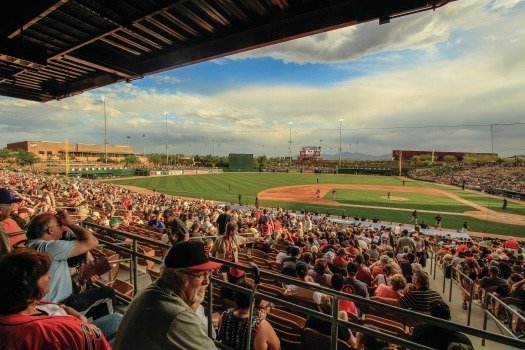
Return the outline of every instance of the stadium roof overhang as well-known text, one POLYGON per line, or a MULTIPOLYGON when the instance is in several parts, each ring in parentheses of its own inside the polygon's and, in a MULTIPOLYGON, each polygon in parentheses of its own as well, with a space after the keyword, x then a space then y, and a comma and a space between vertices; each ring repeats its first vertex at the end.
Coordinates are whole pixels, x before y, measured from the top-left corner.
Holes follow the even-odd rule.
POLYGON ((0 17, 0 95, 42 102, 69 97, 89 90, 123 81, 131 81, 152 74, 313 34, 375 20, 382 24, 396 17, 441 7, 450 1, 410 0, 147 0, 12 0, 3 5, 0 17))

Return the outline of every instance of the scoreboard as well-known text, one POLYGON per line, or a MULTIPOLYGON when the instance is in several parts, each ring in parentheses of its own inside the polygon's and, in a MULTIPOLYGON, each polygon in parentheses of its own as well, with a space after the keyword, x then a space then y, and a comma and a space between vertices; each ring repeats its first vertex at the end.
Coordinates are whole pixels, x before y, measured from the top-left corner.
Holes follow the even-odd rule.
POLYGON ((229 156, 229 168, 246 169, 252 169, 253 167, 253 154, 240 154, 230 153, 229 156))
POLYGON ((299 154, 301 158, 305 159, 309 158, 313 158, 320 157, 321 155, 321 147, 319 146, 304 146, 306 147, 302 147, 302 149, 299 154))

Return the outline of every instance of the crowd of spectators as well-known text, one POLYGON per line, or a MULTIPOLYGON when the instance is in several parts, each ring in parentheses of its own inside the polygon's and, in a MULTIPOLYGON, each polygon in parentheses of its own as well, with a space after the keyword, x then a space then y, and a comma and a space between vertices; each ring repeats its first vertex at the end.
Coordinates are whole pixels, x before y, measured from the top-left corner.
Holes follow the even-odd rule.
MULTIPOLYGON (((160 279, 143 290, 132 302, 116 335, 116 348, 126 349, 137 348, 138 344, 156 344, 160 347, 193 348, 197 343, 204 348, 214 348, 197 313, 209 283, 210 271, 217 268, 223 280, 243 283, 240 272, 224 267, 220 268, 208 261, 207 253, 235 264, 240 261, 239 254, 249 242, 254 248, 267 252, 281 249, 274 259, 281 267, 281 273, 308 284, 325 287, 392 305, 428 313, 436 303, 444 304, 438 293, 430 289, 428 275, 423 270, 430 246, 437 243, 441 248, 438 253, 455 266, 467 267, 473 258, 481 269, 477 276, 481 289, 490 286, 492 280, 484 280, 483 268, 489 264, 485 272, 488 277, 497 281, 498 293, 505 293, 505 288, 496 278, 517 280, 513 273, 522 275, 524 254, 516 240, 509 240, 499 247, 497 242, 455 242, 447 235, 432 237, 422 234, 418 226, 411 232, 387 225, 379 227, 368 226, 363 222, 348 224, 337 223, 324 216, 312 216, 310 212, 295 213, 284 210, 263 210, 257 207, 233 209, 229 206, 217 205, 211 201, 180 198, 157 193, 145 194, 132 191, 108 183, 5 171, 0 176, 2 215, 2 228, 7 234, 27 229, 28 246, 46 254, 42 259, 51 261, 34 278, 38 281, 50 272, 54 276, 58 270, 62 277, 52 282, 49 292, 32 294, 24 308, 14 312, 22 312, 44 300, 70 307, 84 317, 102 300, 110 307, 91 321, 114 314, 111 304, 112 295, 99 295, 104 288, 99 288, 96 296, 80 300, 66 287, 70 272, 67 259, 87 252, 99 242, 89 231, 75 224, 71 217, 123 231, 130 225, 152 226, 163 233, 162 241, 174 245, 165 257, 160 279), (76 237, 73 241, 65 240, 69 235, 76 237)), ((254 323, 259 330, 251 338, 256 348, 278 349, 280 342, 261 312, 250 322, 246 321, 246 298, 236 293, 229 296, 236 306, 235 310, 225 312, 222 323, 227 329, 218 329, 218 337, 231 344, 231 334, 237 330, 250 331, 254 323)), ((285 294, 311 300, 317 303, 321 312, 331 311, 332 297, 291 284, 284 286, 285 294)), ((359 303, 341 298, 338 306, 342 320, 363 315, 359 303)), ((361 347, 363 335, 341 327, 340 338, 352 346, 361 347)), ((306 323, 320 332, 330 334, 330 326, 310 317, 306 323)), ((17 253, 6 253, 17 243, 15 238, 7 243, 3 231, 4 253, 9 259, 17 253)), ((110 343, 115 332, 103 332, 110 343)), ((5 319, 0 318, 0 338, 4 337, 2 325, 5 319)), ((508 290, 522 290, 521 284, 517 283, 508 290)), ((120 318, 113 316, 113 325, 120 323, 120 318)), ((3 285, 0 293, 8 293, 3 285)))
POLYGON ((474 189, 487 193, 495 193, 499 190, 521 193, 525 193, 525 172, 522 167, 488 166, 467 169, 446 167, 442 168, 434 168, 414 171, 409 174, 414 179, 454 185, 460 187, 474 189))

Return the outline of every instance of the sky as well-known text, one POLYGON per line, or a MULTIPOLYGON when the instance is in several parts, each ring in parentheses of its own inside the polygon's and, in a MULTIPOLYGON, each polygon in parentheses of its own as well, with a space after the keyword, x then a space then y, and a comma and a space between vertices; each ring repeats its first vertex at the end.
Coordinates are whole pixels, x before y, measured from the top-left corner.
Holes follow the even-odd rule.
POLYGON ((297 155, 303 146, 322 146, 322 154, 338 155, 340 141, 342 152, 360 153, 379 156, 389 154, 395 149, 471 152, 496 152, 502 157, 525 153, 525 0, 459 0, 436 10, 394 19, 382 26, 376 21, 320 34, 149 76, 129 83, 117 84, 46 104, 0 97, 0 148, 17 141, 63 141, 66 137, 70 143, 104 144, 104 105, 101 98, 107 95, 106 110, 108 141, 110 145, 132 145, 137 153, 165 153, 166 111, 169 153, 226 155, 230 153, 252 153, 257 156, 288 156, 290 135, 292 140, 291 155, 297 155))

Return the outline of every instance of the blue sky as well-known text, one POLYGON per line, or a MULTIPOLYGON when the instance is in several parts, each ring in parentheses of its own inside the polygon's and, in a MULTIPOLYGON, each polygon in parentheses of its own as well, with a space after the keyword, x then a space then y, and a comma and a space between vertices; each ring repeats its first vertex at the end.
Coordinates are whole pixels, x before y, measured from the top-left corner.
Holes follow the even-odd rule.
POLYGON ((104 122, 102 96, 107 96, 108 139, 110 144, 132 144, 138 153, 165 152, 165 122, 164 111, 168 111, 168 141, 170 153, 205 154, 251 153, 284 156, 288 155, 289 122, 292 122, 293 154, 297 154, 302 146, 313 145, 323 146, 323 153, 336 154, 339 146, 340 118, 343 152, 351 151, 375 155, 390 154, 393 149, 488 152, 492 150, 490 124, 514 124, 493 126, 494 151, 504 156, 525 153, 525 108, 525 3, 519 0, 459 0, 437 10, 395 19, 383 26, 373 22, 317 35, 149 76, 129 84, 116 84, 59 101, 43 104, 0 97, 0 148, 11 142, 26 140, 62 141, 67 137, 70 143, 103 143, 104 122))

